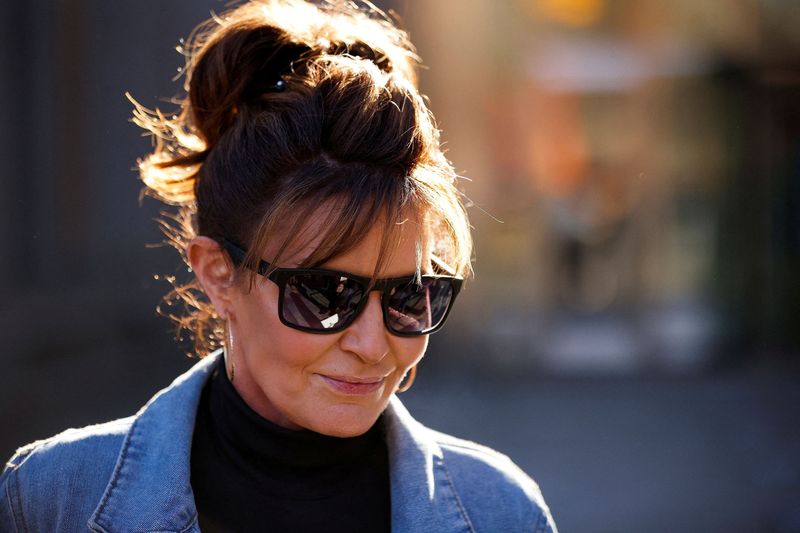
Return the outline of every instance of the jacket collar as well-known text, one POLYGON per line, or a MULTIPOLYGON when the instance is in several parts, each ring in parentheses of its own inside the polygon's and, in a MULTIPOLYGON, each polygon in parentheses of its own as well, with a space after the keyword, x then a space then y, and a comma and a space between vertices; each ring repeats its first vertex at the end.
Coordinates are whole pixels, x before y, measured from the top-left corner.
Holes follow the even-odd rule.
MULTIPOLYGON (((127 532, 138 531, 181 532, 198 531, 196 509, 190 483, 190 456, 195 416, 202 389, 221 356, 220 350, 203 359, 150 400, 137 414, 126 436, 113 473, 102 498, 88 524, 91 530, 102 532, 127 532)), ((442 452, 429 430, 414 420, 399 400, 393 395, 386 411, 387 433, 390 467, 392 518, 392 531, 428 531, 469 529, 468 523, 445 469, 442 452)))
POLYGON ((201 360, 155 396, 138 412, 126 436, 113 473, 102 498, 88 524, 91 530, 105 532, 138 532, 155 531, 172 532, 197 531, 195 506, 190 484, 190 455, 195 415, 201 392, 222 352, 215 352, 201 360))
POLYGON ((393 396, 386 411, 387 435, 389 452, 392 518, 392 531, 403 532, 454 531, 473 531, 446 469, 442 450, 434 438, 433 432, 412 418, 398 398, 393 396))

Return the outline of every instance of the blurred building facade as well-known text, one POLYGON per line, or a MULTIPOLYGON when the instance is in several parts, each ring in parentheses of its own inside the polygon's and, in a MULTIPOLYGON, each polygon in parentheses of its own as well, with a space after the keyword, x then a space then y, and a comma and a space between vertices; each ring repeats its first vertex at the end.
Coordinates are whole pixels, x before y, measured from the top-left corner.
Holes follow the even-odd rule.
POLYGON ((700 1, 521 0, 498 2, 441 0, 424 11, 407 8, 408 25, 430 69, 422 72, 422 83, 441 122, 451 157, 469 179, 465 189, 478 206, 471 212, 477 238, 477 277, 458 316, 485 336, 478 358, 492 351, 495 360, 558 372, 693 372, 757 358, 795 359, 800 347, 800 290, 796 273, 800 256, 800 38, 796 30, 800 13, 795 3, 747 0, 727 2, 700 1))

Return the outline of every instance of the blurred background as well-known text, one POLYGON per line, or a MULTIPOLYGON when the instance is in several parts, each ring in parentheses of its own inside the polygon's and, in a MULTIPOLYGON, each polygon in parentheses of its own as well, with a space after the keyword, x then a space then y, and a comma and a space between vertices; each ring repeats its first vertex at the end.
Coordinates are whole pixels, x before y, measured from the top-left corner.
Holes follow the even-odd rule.
MULTIPOLYGON (((800 162, 800 3, 790 0, 394 0, 377 4, 396 11, 425 61, 420 83, 439 121, 451 160, 464 177, 476 242, 476 273, 443 331, 434 336, 415 385, 403 398, 420 420, 443 431, 485 443, 508 454, 539 483, 562 531, 618 532, 665 531, 800 532, 800 162)), ((154 311, 169 285, 163 278, 185 271, 174 250, 156 246, 162 239, 154 222, 162 206, 141 196, 134 164, 151 146, 131 122, 127 90, 146 106, 173 110, 169 98, 180 94, 178 40, 226 4, 216 0, 109 2, 97 0, 3 0, 0 18, 0 177, 0 317, 0 427, 0 456, 9 457, 17 445, 73 427, 130 414, 194 360, 185 357, 189 342, 175 342, 172 325, 154 311)))

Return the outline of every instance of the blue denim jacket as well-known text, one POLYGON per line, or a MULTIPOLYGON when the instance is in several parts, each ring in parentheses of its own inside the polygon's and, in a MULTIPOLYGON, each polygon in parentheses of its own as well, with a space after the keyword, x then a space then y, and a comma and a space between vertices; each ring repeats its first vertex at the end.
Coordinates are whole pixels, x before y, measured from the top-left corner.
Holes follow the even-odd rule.
MULTIPOLYGON (((206 357, 149 401, 136 415, 107 423, 68 431, 21 448, 7 464, 0 478, 0 531, 7 532, 198 532, 197 515, 190 483, 190 454, 195 414, 201 390, 220 356, 219 352, 206 357)), ((386 411, 391 487, 391 525, 394 532, 557 532, 537 485, 505 456, 483 446, 432 431, 414 420, 395 396, 386 411)))

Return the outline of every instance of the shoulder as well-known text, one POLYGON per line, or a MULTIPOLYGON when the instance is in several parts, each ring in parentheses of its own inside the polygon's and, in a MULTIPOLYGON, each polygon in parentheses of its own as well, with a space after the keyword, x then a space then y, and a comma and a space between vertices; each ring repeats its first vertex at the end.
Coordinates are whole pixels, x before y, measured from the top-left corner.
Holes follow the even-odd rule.
POLYGON ((399 525, 398 531, 434 530, 429 524, 434 523, 451 530, 456 523, 463 529, 471 531, 492 531, 538 533, 557 533, 551 514, 536 483, 506 456, 490 448, 432 430, 413 418, 399 399, 393 397, 386 413, 386 424, 390 455, 394 471, 393 498, 397 495, 398 518, 392 522, 399 525))
POLYGON ((220 350, 201 360, 159 392, 134 416, 79 429, 70 429, 50 438, 24 446, 7 462, 0 476, 0 531, 70 531, 82 529, 103 500, 105 504, 108 495, 114 493, 119 510, 142 512, 142 506, 124 505, 145 495, 152 497, 155 490, 153 479, 162 479, 165 467, 178 472, 167 479, 173 483, 162 486, 158 496, 167 498, 188 488, 188 462, 197 403, 206 379, 221 356, 220 350), (128 492, 119 488, 124 485, 128 492))
POLYGON ((470 518, 476 531, 493 530, 516 531, 522 523, 531 526, 525 531, 556 533, 556 528, 553 519, 536 482, 523 471, 507 456, 486 446, 428 429, 431 437, 442 451, 443 465, 457 495, 470 518))
MULTIPOLYGON (((0 479, 0 527, 13 523, 19 531, 70 528, 68 524, 37 524, 35 517, 38 511, 46 507, 52 510, 54 506, 70 507, 59 513, 50 513, 51 517, 56 515, 73 517, 84 516, 84 525, 100 500, 114 469, 120 449, 133 421, 133 416, 113 421, 78 429, 70 429, 47 439, 37 441, 20 448, 4 466, 0 479)), ((80 527, 77 523, 70 526, 76 528, 80 527)))
MULTIPOLYGON (((135 417, 131 416, 99 424, 92 425, 81 428, 71 428, 46 439, 38 440, 19 448, 12 459, 5 466, 16 468, 29 461, 34 462, 46 459, 56 459, 88 451, 101 451, 110 445, 119 444, 131 426, 135 417)), ((118 447, 115 452, 119 452, 118 447)))

